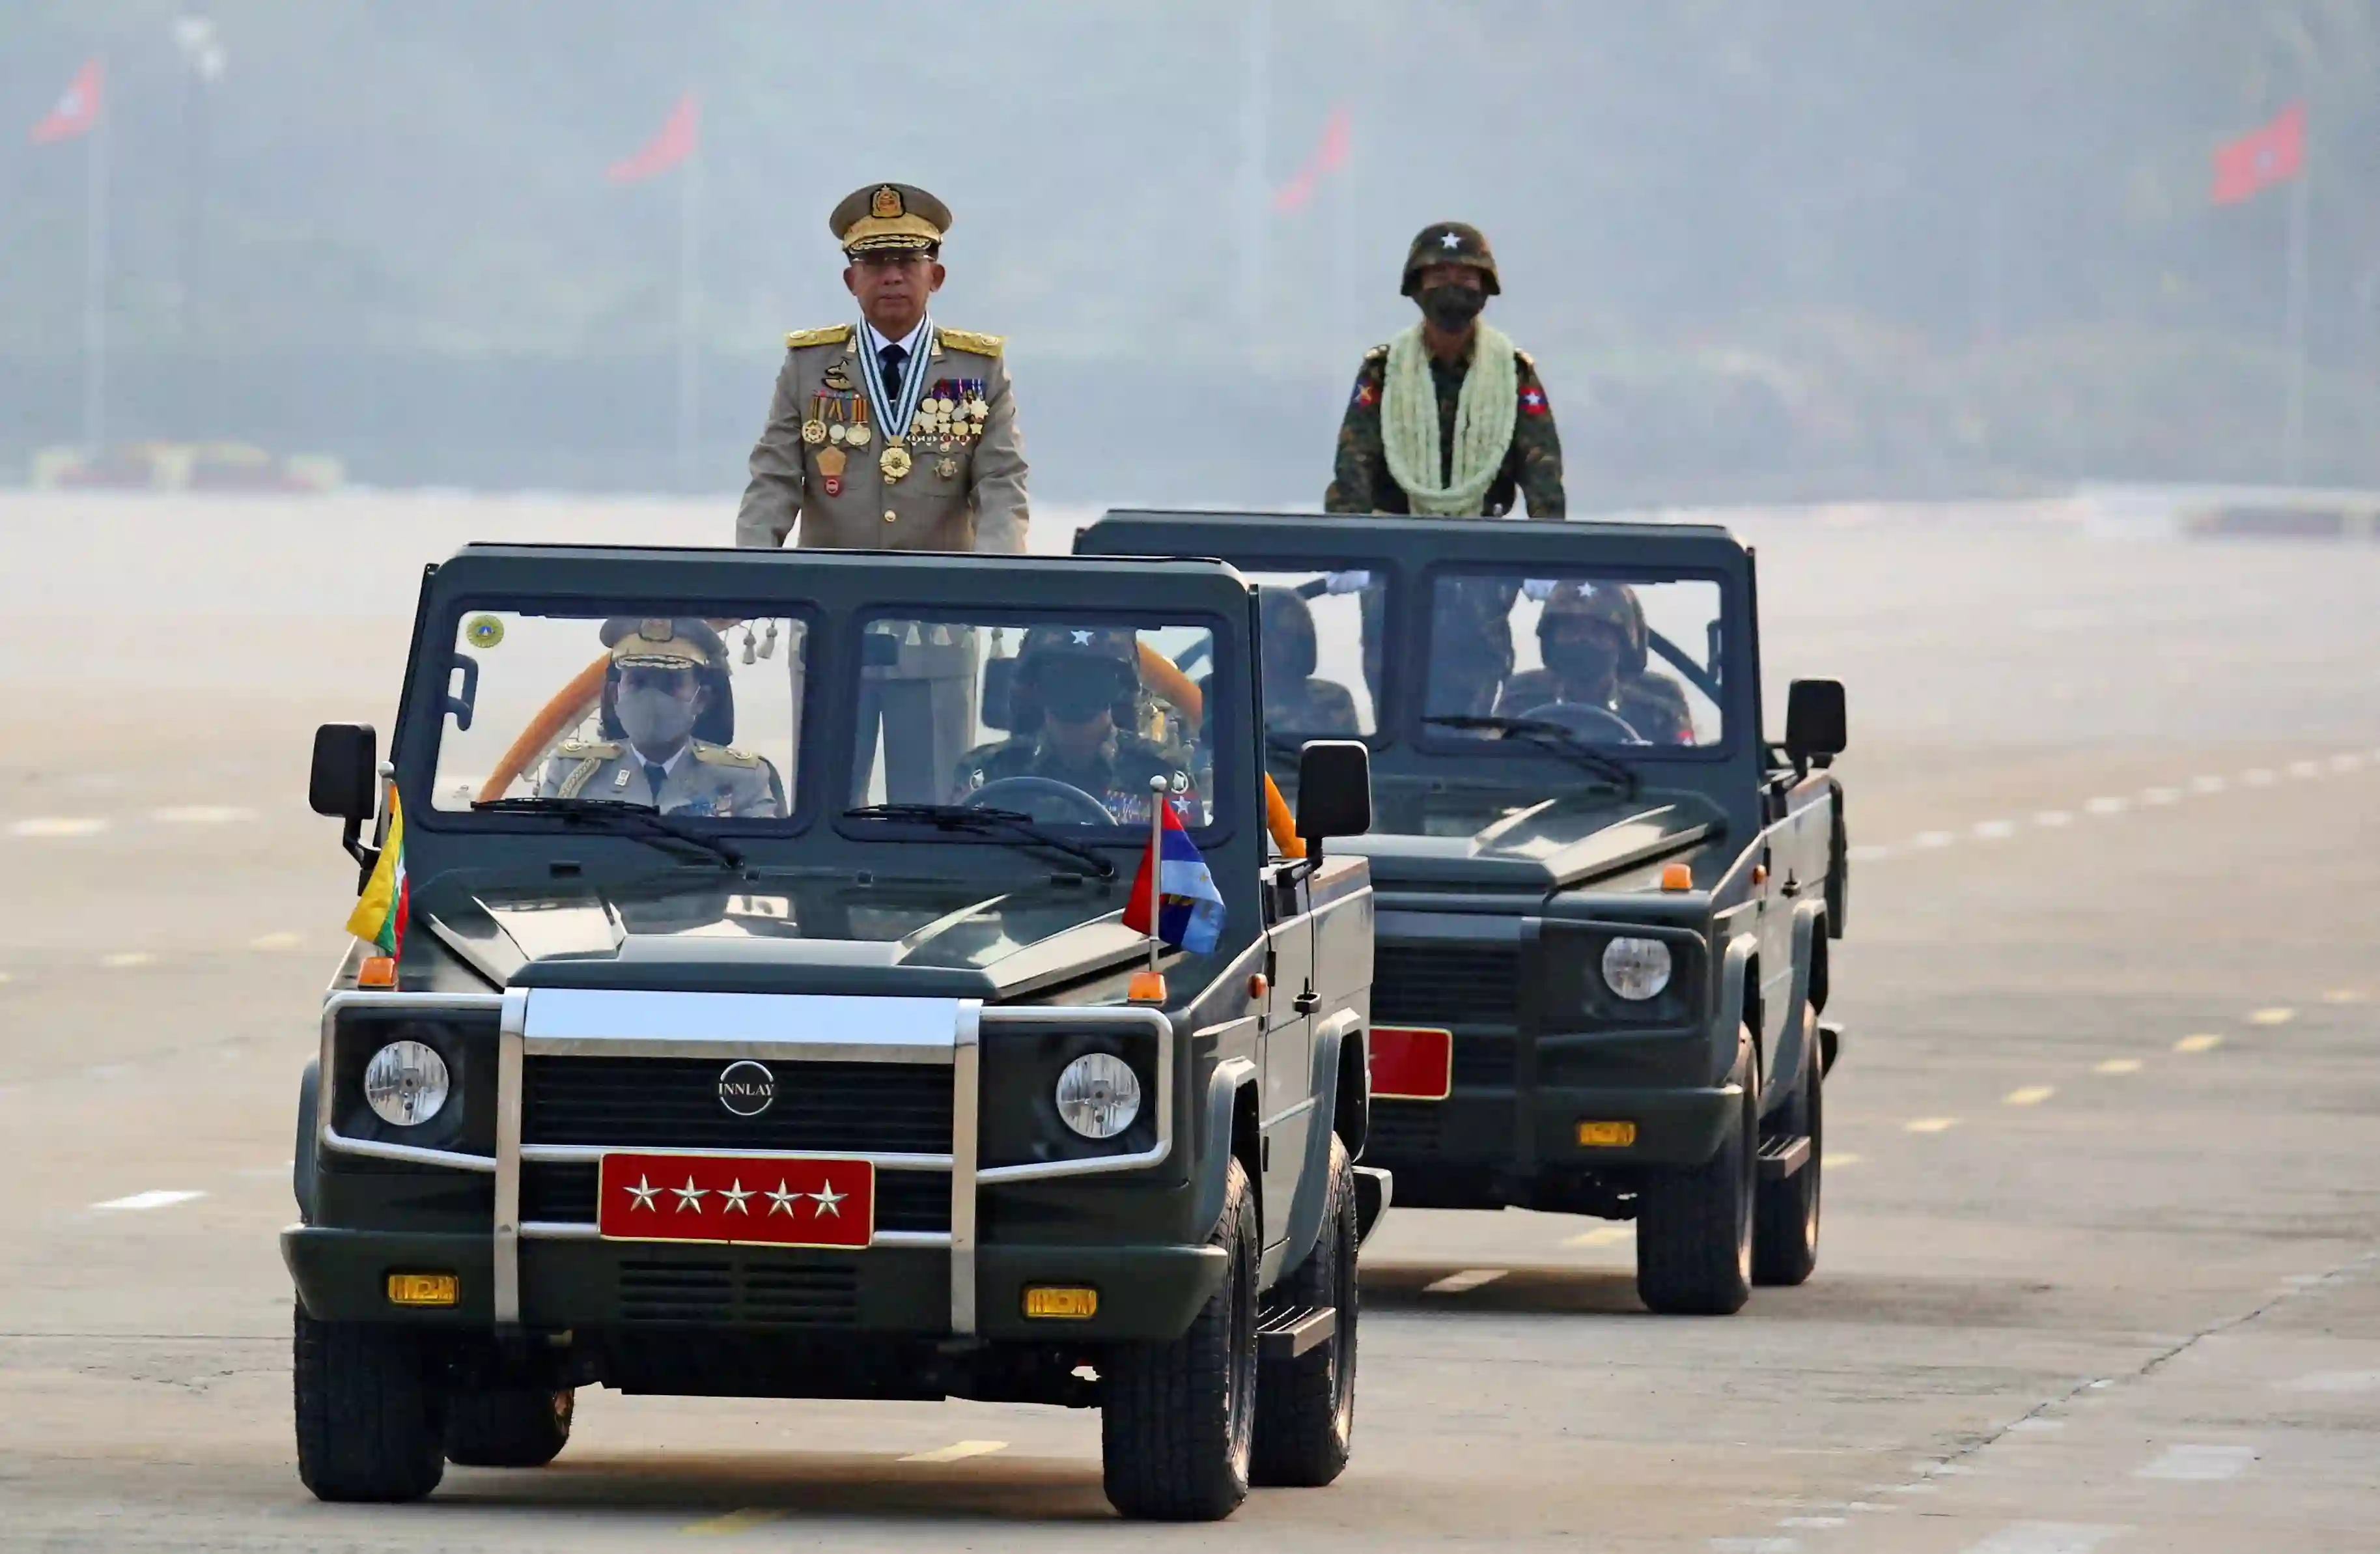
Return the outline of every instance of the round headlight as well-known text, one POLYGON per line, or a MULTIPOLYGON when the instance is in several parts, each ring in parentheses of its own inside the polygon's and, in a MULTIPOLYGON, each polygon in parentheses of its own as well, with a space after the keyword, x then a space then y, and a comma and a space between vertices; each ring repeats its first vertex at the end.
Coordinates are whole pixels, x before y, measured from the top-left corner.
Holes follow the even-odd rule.
POLYGON ((1609 942, 1601 956, 1601 974, 1608 987, 1623 1001, 1643 1002, 1658 996, 1669 984, 1672 974, 1672 956, 1667 945, 1659 941, 1633 937, 1619 937, 1609 942))
POLYGON ((1129 1127, 1137 1115, 1141 1101, 1141 1087, 1137 1076, 1124 1060, 1108 1053, 1090 1053, 1071 1062, 1061 1074, 1055 1088, 1055 1103, 1060 1116, 1070 1129, 1088 1139, 1102 1140, 1114 1137, 1129 1127))
POLYGON ((436 1050, 422 1042, 405 1038, 384 1046, 369 1061, 362 1083, 366 1099, 377 1116, 394 1126, 410 1126, 430 1121, 441 1111, 450 1092, 449 1069, 436 1050))

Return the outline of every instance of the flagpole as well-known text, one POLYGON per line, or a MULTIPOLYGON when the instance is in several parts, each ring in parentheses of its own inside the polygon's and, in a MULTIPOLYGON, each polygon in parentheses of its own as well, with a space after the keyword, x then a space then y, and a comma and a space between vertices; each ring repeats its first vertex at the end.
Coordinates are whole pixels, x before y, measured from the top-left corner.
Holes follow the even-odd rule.
POLYGON ((103 447, 105 432, 106 285, 108 245, 108 115, 103 89, 94 111, 87 149, 85 304, 83 326, 84 370, 82 431, 86 450, 95 455, 103 447))
POLYGON ((1149 913, 1148 971, 1152 976, 1158 974, 1162 942, 1160 932, 1161 880, 1163 869, 1163 825, 1165 796, 1168 785, 1164 778, 1160 775, 1150 778, 1151 809, 1151 859, 1148 909, 1149 913))
POLYGON ((681 491, 692 490, 695 478, 695 447, 698 424, 698 379, 696 354, 699 308, 699 213, 702 159, 698 145, 687 159, 681 179, 675 455, 677 485, 681 491))
POLYGON ((2288 382, 2284 433, 2284 477, 2287 484, 2296 485, 2301 478, 2305 412, 2306 342, 2308 304, 2310 171, 2301 168, 2291 188, 2287 251, 2287 291, 2288 382))

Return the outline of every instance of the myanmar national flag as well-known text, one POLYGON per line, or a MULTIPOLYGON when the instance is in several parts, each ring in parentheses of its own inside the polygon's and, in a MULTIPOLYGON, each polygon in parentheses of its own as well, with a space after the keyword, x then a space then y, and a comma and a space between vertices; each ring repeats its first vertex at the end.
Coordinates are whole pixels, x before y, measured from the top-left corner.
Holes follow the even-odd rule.
POLYGON ((409 915, 409 886, 404 860, 404 825, 399 799, 393 785, 389 793, 390 826, 375 867, 346 927, 352 935, 376 944, 383 954, 398 956, 409 915))
POLYGON ((1144 856, 1122 921, 1126 928, 1145 934, 1152 931, 1149 917, 1152 878, 1156 881, 1159 909, 1153 932, 1163 942, 1197 953, 1210 953, 1218 943, 1225 918, 1225 905, 1209 868, 1189 837, 1173 805, 1160 805, 1163 827, 1144 856))

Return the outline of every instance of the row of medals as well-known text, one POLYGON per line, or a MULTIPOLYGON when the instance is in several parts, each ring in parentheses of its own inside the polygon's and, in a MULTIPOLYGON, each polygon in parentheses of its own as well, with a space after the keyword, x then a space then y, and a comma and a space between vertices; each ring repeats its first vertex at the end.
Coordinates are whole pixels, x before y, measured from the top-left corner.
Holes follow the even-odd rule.
MULTIPOLYGON (((978 397, 957 401, 944 396, 921 401, 912 424, 911 436, 921 438, 930 437, 969 439, 979 435, 989 413, 988 402, 978 397)), ((801 433, 804 443, 820 450, 815 459, 822 476, 838 480, 845 468, 846 449, 864 449, 873 439, 872 428, 864 420, 829 423, 814 417, 804 422, 801 433)), ((891 440, 879 456, 879 468, 886 481, 898 481, 913 468, 912 455, 900 439, 891 440)), ((946 458, 946 476, 955 474, 955 463, 946 458)))

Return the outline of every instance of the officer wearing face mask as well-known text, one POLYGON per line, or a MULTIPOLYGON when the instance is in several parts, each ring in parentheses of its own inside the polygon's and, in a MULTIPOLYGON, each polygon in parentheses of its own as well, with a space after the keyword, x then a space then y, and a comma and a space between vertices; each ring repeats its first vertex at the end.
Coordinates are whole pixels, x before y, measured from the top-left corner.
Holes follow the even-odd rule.
POLYGON ((1684 689, 1668 675, 1646 668, 1647 634, 1640 601, 1624 584, 1564 581, 1554 587, 1546 598, 1537 628, 1543 668, 1512 676, 1496 709, 1498 715, 1526 718, 1553 706, 1587 707, 1612 713, 1645 742, 1656 745, 1692 745, 1695 738, 1684 689))
POLYGON ((600 635, 611 656, 600 712, 601 737, 561 744, 545 765, 538 789, 540 798, 580 798, 653 807, 668 814, 719 817, 778 816, 783 812, 782 785, 765 759, 732 747, 733 710, 725 681, 727 650, 716 632, 698 619, 622 618, 606 621, 600 635))
POLYGON ((1097 798, 1119 822, 1148 820, 1152 777, 1161 777, 1186 823, 1200 823, 1195 785, 1185 760, 1131 729, 1141 691, 1136 638, 1128 629, 1075 626, 1036 626, 1026 633, 1015 662, 1008 739, 977 747, 960 759, 953 799, 960 803, 990 783, 1015 777, 1040 777, 1065 783, 1097 798))

